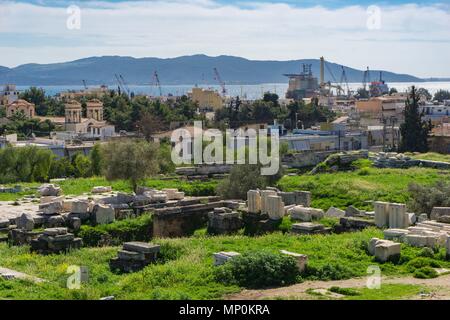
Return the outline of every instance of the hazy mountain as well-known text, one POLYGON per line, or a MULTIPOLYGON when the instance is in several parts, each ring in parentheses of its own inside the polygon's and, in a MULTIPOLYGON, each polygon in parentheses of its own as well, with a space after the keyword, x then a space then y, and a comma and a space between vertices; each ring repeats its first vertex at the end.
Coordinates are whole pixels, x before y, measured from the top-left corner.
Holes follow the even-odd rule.
MULTIPOLYGON (((122 74, 128 84, 149 84, 153 82, 153 74, 156 69, 159 74, 160 80, 163 85, 188 84, 217 84, 214 75, 213 68, 217 67, 224 82, 232 84, 285 83, 288 79, 282 74, 289 73, 299 73, 303 63, 312 64, 312 70, 315 76, 319 77, 320 63, 319 59, 313 59, 285 61, 258 61, 229 56, 210 57, 203 55, 195 55, 168 59, 152 58, 139 58, 112 56, 92 57, 64 63, 46 64, 27 64, 12 68, 0 67, 0 83, 13 83, 19 85, 81 85, 84 79, 88 85, 116 84, 115 74, 122 74)), ((383 79, 389 82, 417 82, 423 80, 413 76, 383 71, 383 79)), ((338 83, 341 78, 342 68, 339 64, 327 63, 325 74, 326 81, 334 81, 332 74, 338 83)), ((363 82, 363 71, 345 67, 349 82, 363 82)), ((379 71, 373 70, 370 76, 371 80, 379 79, 379 71)))

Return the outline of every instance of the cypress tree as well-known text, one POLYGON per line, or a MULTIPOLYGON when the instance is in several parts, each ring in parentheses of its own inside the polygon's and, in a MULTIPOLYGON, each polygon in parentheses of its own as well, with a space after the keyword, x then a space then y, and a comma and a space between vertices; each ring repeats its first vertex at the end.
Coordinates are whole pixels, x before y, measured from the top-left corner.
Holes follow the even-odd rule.
POLYGON ((426 152, 429 150, 428 145, 428 135, 431 130, 432 124, 421 119, 425 115, 419 112, 419 97, 417 94, 416 88, 412 86, 410 96, 407 100, 404 112, 405 119, 404 123, 400 126, 401 139, 399 151, 404 152, 426 152))

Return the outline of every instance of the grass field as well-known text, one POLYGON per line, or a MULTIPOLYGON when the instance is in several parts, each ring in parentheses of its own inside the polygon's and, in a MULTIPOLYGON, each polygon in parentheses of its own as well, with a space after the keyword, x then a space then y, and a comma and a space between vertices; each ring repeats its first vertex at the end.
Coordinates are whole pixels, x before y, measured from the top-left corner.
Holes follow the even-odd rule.
MULTIPOLYGON (((95 177, 93 178, 88 178, 68 179, 55 183, 61 186, 65 195, 79 195, 84 193, 88 193, 96 186, 112 186, 113 190, 116 191, 131 192, 132 188, 128 182, 123 180, 109 181, 102 177, 95 177)), ((216 180, 204 181, 186 181, 179 178, 161 180, 157 178, 147 179, 143 185, 159 189, 168 188, 177 188, 182 191, 191 196, 197 196, 214 195, 217 182, 216 180)), ((39 183, 19 183, 23 188, 28 190, 23 192, 14 194, 8 193, 0 193, 0 201, 14 201, 26 195, 35 194, 37 189, 41 184, 39 183)))
MULTIPOLYGON (((24 281, 10 281, 0 280, 0 298, 9 299, 97 299, 104 296, 114 295, 118 299, 219 299, 230 293, 240 292, 241 288, 222 284, 215 279, 212 254, 219 251, 233 251, 242 252, 260 250, 267 250, 275 253, 282 249, 309 255, 308 274, 303 278, 310 280, 329 280, 346 279, 359 276, 366 276, 367 267, 376 264, 373 258, 367 254, 365 247, 369 238, 382 236, 382 232, 375 229, 369 229, 361 232, 336 235, 294 236, 278 233, 252 238, 241 236, 230 236, 210 237, 200 236, 182 239, 153 240, 162 245, 162 261, 134 274, 118 275, 109 271, 108 260, 116 255, 118 248, 114 247, 100 248, 86 248, 63 255, 43 256, 29 253, 29 247, 9 247, 4 244, 0 244, 0 265, 49 280, 46 284, 34 284, 24 281), (79 290, 69 290, 64 287, 69 276, 66 271, 70 265, 87 266, 90 270, 90 281, 79 290)), ((380 265, 383 275, 405 275, 411 273, 408 262, 420 255, 422 250, 405 246, 402 249, 402 259, 398 264, 388 263, 380 265)), ((440 252, 435 254, 432 260, 443 267, 450 267, 450 262, 443 261, 444 254, 440 252)))
POLYGON ((359 170, 351 172, 343 172, 328 174, 293 176, 286 176, 281 179, 278 184, 279 188, 284 191, 303 190, 307 190, 312 192, 312 206, 326 210, 332 206, 344 209, 350 205, 353 205, 361 209, 370 209, 371 205, 367 202, 375 200, 405 203, 409 200, 409 195, 407 190, 410 183, 415 183, 428 185, 439 181, 450 180, 450 171, 441 171, 433 169, 421 168, 399 169, 388 169, 364 168, 359 170))
POLYGON ((411 158, 426 160, 439 161, 446 162, 450 162, 450 154, 443 154, 435 153, 429 152, 431 153, 426 153, 422 154, 418 153, 406 153, 406 155, 413 157, 411 158))

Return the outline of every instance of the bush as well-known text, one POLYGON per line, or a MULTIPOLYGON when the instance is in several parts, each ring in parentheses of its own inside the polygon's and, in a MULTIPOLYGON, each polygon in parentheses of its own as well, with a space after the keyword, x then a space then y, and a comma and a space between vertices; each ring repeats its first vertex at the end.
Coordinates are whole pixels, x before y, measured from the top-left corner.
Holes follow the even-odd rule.
POLYGON ((319 267, 308 266, 307 273, 313 280, 321 280, 326 281, 347 279, 351 278, 355 275, 353 271, 349 268, 345 266, 331 263, 328 263, 319 267))
POLYGON ((430 267, 426 266, 427 267, 423 267, 416 270, 415 271, 413 275, 415 278, 424 279, 429 279, 438 277, 438 275, 437 271, 430 267))
POLYGON ((153 224, 151 214, 146 214, 137 218, 124 220, 105 225, 91 226, 82 226, 78 236, 82 238, 85 246, 94 246, 119 245, 124 242, 135 241, 140 241, 147 242, 151 240, 152 236, 153 224))
POLYGON ((414 259, 413 259, 406 264, 407 268, 410 272, 414 272, 418 269, 421 269, 426 267, 437 268, 441 268, 441 265, 436 261, 432 259, 423 257, 419 257, 414 259))
POLYGON ((282 286, 295 283, 296 279, 299 274, 295 259, 291 257, 279 254, 275 254, 266 252, 249 252, 236 257, 216 269, 216 277, 217 281, 232 285, 238 285, 247 288, 262 288, 272 286, 282 286))
POLYGON ((408 204, 408 208, 413 212, 424 213, 430 214, 434 207, 445 207, 450 206, 450 182, 439 181, 435 184, 430 186, 422 186, 414 183, 409 185, 408 189, 411 194, 411 200, 408 204))
POLYGON ((434 253, 433 249, 429 248, 430 247, 426 247, 424 248, 419 252, 418 256, 421 257, 430 258, 434 258, 434 253))

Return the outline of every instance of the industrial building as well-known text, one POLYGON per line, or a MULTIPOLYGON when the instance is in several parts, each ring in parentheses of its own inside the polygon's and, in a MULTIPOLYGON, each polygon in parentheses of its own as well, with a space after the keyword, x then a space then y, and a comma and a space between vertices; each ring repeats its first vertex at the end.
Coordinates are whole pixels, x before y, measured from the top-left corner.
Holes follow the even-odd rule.
POLYGON ((289 85, 288 90, 286 94, 286 98, 289 99, 300 100, 306 98, 310 98, 316 95, 317 90, 319 89, 319 85, 318 78, 313 76, 311 66, 310 64, 303 64, 303 71, 299 74, 285 74, 285 76, 289 78, 289 85))
POLYGON ((210 89, 206 89, 194 87, 188 95, 194 102, 198 104, 200 111, 214 111, 222 108, 224 104, 224 101, 221 95, 217 91, 210 89))

